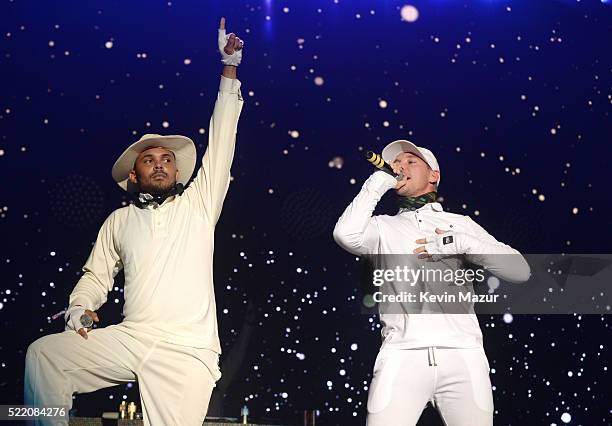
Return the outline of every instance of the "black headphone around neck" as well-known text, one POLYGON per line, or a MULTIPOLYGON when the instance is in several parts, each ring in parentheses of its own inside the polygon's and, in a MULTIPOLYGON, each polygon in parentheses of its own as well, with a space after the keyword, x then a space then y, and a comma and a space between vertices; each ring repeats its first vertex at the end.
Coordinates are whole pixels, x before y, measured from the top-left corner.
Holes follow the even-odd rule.
POLYGON ((184 191, 184 185, 181 183, 177 183, 174 187, 167 192, 163 194, 159 195, 154 195, 147 193, 139 192, 134 194, 134 202, 138 208, 144 208, 150 205, 155 205, 159 206, 168 198, 175 195, 180 197, 184 191))

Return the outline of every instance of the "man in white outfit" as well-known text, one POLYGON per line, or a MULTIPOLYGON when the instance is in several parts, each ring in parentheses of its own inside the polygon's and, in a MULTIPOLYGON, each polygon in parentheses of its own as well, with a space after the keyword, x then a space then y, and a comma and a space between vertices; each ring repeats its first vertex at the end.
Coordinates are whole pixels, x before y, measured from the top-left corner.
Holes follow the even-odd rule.
MULTIPOLYGON (((66 314, 66 331, 40 338, 28 347, 24 385, 24 404, 37 407, 50 406, 71 407, 73 393, 85 393, 122 383, 138 381, 145 425, 166 426, 200 426, 204 420, 212 390, 220 376, 218 358, 220 353, 213 282, 213 259, 214 231, 228 189, 238 121, 243 103, 236 71, 241 60, 243 42, 233 34, 225 35, 225 18, 221 18, 218 41, 223 67, 219 91, 210 123, 208 147, 194 181, 183 191, 195 168, 196 150, 194 143, 185 136, 146 135, 126 149, 113 166, 112 176, 121 188, 137 196, 137 203, 113 211, 103 224, 84 268, 84 273, 71 293, 66 314), (119 324, 93 330, 87 320, 100 321, 95 311, 106 301, 116 275, 121 268, 125 275, 123 321, 119 324)), ((68 424, 68 419, 46 419, 38 417, 36 424, 68 424)))
MULTIPOLYGON (((498 241, 467 216, 444 212, 437 200, 436 192, 440 181, 440 168, 433 153, 408 141, 398 139, 385 147, 381 155, 398 177, 378 170, 366 180, 361 190, 337 222, 333 235, 337 243, 347 251, 360 256, 405 255, 416 269, 433 262, 457 270, 466 261, 481 266, 505 281, 516 283, 528 281, 531 269, 518 251, 498 241), (399 197, 401 210, 394 216, 372 216, 375 207, 384 194, 393 187, 399 197)), ((493 422, 493 402, 488 363, 483 347, 481 331, 474 311, 467 313, 421 313, 398 313, 385 310, 379 305, 383 341, 375 363, 367 404, 367 426, 415 425, 429 400, 437 408, 445 424, 449 426, 491 426, 493 422)))

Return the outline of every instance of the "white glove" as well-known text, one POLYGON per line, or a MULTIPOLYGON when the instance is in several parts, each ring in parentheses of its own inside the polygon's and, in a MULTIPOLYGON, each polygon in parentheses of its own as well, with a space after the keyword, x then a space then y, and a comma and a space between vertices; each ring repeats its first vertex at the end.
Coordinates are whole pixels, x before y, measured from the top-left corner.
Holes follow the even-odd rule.
POLYGON ((431 261, 438 261, 443 258, 449 256, 466 254, 474 241, 471 239, 475 238, 467 234, 453 231, 448 231, 442 234, 437 234, 426 237, 425 249, 428 254, 431 255, 431 261))
POLYGON ((395 188, 398 182, 394 177, 387 173, 381 170, 377 170, 371 175, 371 179, 375 181, 381 187, 386 191, 395 188))
MULTIPOLYGON (((237 66, 241 63, 242 55, 242 49, 238 50, 235 50, 233 54, 229 55, 226 53, 224 49, 230 37, 229 35, 226 35, 226 30, 220 28, 218 31, 218 43, 219 51, 222 57, 221 62, 225 65, 237 66)), ((243 46, 243 43, 241 39, 241 46, 243 46)))
POLYGON ((66 310, 65 317, 65 330, 73 330, 77 332, 81 329, 86 327, 82 325, 80 320, 81 316, 85 314, 85 308, 81 306, 74 306, 66 310))

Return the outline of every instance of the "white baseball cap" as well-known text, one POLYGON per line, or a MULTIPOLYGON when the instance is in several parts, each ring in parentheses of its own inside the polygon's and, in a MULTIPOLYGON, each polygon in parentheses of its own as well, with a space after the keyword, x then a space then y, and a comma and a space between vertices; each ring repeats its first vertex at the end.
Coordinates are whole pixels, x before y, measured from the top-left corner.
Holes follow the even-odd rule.
MULTIPOLYGON (((382 158, 386 163, 391 164, 399 154, 404 152, 413 154, 425 161, 432 170, 440 172, 439 165, 435 156, 429 149, 417 146, 412 142, 405 140, 397 140, 388 144, 382 151, 382 158)), ((439 186, 440 180, 440 176, 439 176, 436 184, 439 186)))

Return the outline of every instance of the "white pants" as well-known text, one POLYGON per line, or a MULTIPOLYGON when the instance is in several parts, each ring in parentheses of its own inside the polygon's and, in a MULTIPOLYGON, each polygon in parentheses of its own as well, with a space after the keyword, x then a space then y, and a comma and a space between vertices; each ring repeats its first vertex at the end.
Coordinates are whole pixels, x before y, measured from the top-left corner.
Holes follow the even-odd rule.
POLYGON ((372 383, 369 390, 367 406, 368 411, 367 426, 402 426, 415 425, 429 400, 438 410, 446 426, 493 426, 493 401, 488 362, 483 349, 426 348, 402 350, 382 348, 375 363, 372 383))
MULTIPOLYGON (((40 407, 47 406, 59 406, 72 407, 72 393, 85 393, 127 382, 138 381, 145 425, 162 426, 201 426, 205 418, 211 393, 220 375, 218 364, 218 354, 209 350, 171 344, 161 341, 151 335, 128 329, 120 324, 92 330, 86 340, 72 330, 42 337, 31 344, 27 350, 24 383, 24 404, 40 407)), ((67 417, 62 420, 37 420, 36 425, 68 425, 67 417)))

